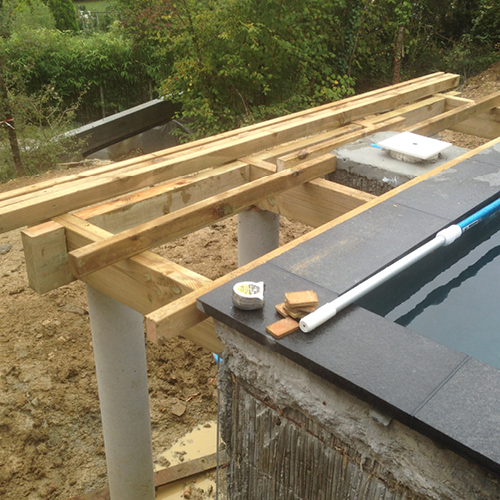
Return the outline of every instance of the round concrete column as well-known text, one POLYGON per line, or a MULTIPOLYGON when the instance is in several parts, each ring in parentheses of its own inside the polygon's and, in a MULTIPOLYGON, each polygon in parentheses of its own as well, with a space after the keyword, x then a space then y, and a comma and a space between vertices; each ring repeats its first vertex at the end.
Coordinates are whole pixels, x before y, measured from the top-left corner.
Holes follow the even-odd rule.
POLYGON ((238 214, 238 267, 242 266, 279 247, 279 215, 273 213, 265 210, 253 209, 238 214))
POLYGON ((87 293, 91 326, 104 438, 108 477, 111 500, 153 500, 155 496, 151 430, 144 332, 142 315, 112 298, 87 285, 87 293))

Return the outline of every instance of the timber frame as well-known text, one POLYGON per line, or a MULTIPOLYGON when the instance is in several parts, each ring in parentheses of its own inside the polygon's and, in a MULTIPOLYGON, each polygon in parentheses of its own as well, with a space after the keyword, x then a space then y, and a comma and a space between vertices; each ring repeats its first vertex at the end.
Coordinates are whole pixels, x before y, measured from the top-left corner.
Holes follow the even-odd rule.
POLYGON ((410 131, 427 136, 449 129, 490 139, 500 138, 500 92, 476 101, 461 98, 454 90, 460 79, 455 74, 436 73, 308 110, 82 173, 50 180, 19 189, 0 193, 0 233, 27 226, 22 235, 30 287, 41 294, 79 279, 146 316, 147 336, 152 341, 181 335, 214 352, 222 352, 223 346, 216 337, 212 320, 196 308, 197 297, 377 203, 421 179, 417 178, 378 198, 321 178, 336 169, 336 157, 329 153, 340 146, 381 130, 410 131), (151 249, 251 207, 269 210, 314 227, 310 233, 213 282, 202 276, 155 254, 151 249))

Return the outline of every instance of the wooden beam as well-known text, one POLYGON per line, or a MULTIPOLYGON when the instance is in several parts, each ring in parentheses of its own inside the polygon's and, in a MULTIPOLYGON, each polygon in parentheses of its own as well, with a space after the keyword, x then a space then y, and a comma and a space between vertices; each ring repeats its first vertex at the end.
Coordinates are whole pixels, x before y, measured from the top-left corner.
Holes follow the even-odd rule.
POLYGON ((452 167, 488 148, 500 143, 500 136, 498 138, 460 156, 427 173, 413 179, 370 201, 300 237, 212 282, 211 284, 206 286, 180 298, 175 302, 146 315, 146 326, 148 335, 155 335, 168 334, 168 325, 180 323, 187 326, 193 326, 196 322, 209 317, 197 309, 197 299, 207 293, 282 254, 301 244, 386 200, 412 186, 447 169, 452 167))
POLYGON ((486 112, 500 105, 500 91, 489 96, 479 99, 473 103, 468 103, 459 108, 451 110, 442 114, 410 127, 406 128, 407 131, 423 135, 430 136, 448 128, 452 127, 461 122, 472 117, 486 112))
POLYGON ((302 163, 306 160, 311 160, 332 151, 337 148, 354 141, 380 131, 391 130, 399 130, 404 127, 405 121, 404 117, 399 116, 374 124, 369 124, 359 131, 352 132, 341 137, 333 137, 327 140, 303 150, 299 154, 293 153, 277 159, 277 169, 278 171, 298 165, 302 163))
MULTIPOLYGON (((144 252, 141 254, 92 274, 83 279, 86 283, 132 308, 142 314, 146 314, 170 302, 174 301, 179 297, 212 281, 163 258, 151 252, 144 252)), ((110 233, 72 215, 64 215, 59 218, 57 223, 52 221, 23 231, 22 235, 28 270, 29 285, 40 294, 68 283, 74 279, 69 269, 66 246, 70 249, 109 237, 110 233)), ((221 352, 224 347, 216 337, 213 323, 211 319, 187 329, 182 327, 176 333, 213 352, 221 352)), ((158 337, 149 336, 150 340, 156 341, 158 337)))
POLYGON ((42 294, 69 283, 75 279, 70 270, 64 225, 49 221, 38 226, 24 230, 21 234, 27 270, 28 279, 30 287, 37 293, 42 294))
POLYGON ((450 88, 457 83, 457 75, 444 75, 424 84, 413 84, 398 90, 390 87, 388 91, 374 97, 361 96, 357 101, 339 103, 336 108, 316 110, 302 118, 293 119, 274 126, 268 126, 251 133, 241 132, 238 135, 203 146, 196 146, 186 151, 181 156, 141 168, 130 166, 117 172, 64 184, 55 190, 37 191, 35 195, 20 196, 14 204, 10 199, 4 207, 0 201, 0 233, 28 225, 35 224, 58 215, 116 196, 162 182, 206 168, 219 166, 234 160, 239 157, 269 148, 281 143, 340 126, 367 115, 388 110, 450 88))
POLYGON ((128 195, 119 199, 79 211, 75 215, 113 233, 119 232, 134 227, 147 221, 175 211, 244 184, 249 181, 249 166, 240 161, 238 161, 216 169, 208 169, 198 174, 182 178, 142 191, 128 195))
MULTIPOLYGON (((315 179, 276 196, 268 198, 257 203, 259 208, 271 211, 310 226, 317 227, 326 223, 375 198, 375 196, 325 179, 315 179)), ((270 173, 273 165, 264 166, 261 162, 260 166, 252 166, 252 178, 264 177, 270 173)))
MULTIPOLYGON (((211 470, 217 467, 217 453, 195 459, 173 466, 155 472, 154 477, 155 488, 164 486, 181 479, 187 478, 200 473, 211 470)), ((73 497, 68 500, 111 500, 108 487, 73 497)))
POLYGON ((74 275, 81 277, 148 249, 174 239, 210 224, 217 220, 233 215, 262 199, 269 197, 308 181, 316 177, 327 174, 335 169, 336 159, 333 155, 328 154, 294 169, 290 169, 252 182, 177 211, 108 238, 104 241, 99 241, 91 244, 86 247, 77 249, 70 253, 70 263, 74 275))
MULTIPOLYGON (((83 281, 143 314, 155 308, 157 304, 172 302, 182 295, 211 282, 210 280, 200 275, 151 252, 144 252, 127 260, 87 276, 83 281)), ((112 234, 73 215, 66 214, 59 217, 54 221, 65 228, 67 244, 70 251, 92 243, 102 241, 112 236, 112 234)))
MULTIPOLYGON (((470 119, 468 119, 448 128, 450 130, 476 136, 490 140, 500 136, 500 107, 495 107, 485 113, 480 114, 470 119)), ((473 100, 449 96, 447 95, 445 102, 445 111, 453 110, 468 103, 474 102, 473 100)))

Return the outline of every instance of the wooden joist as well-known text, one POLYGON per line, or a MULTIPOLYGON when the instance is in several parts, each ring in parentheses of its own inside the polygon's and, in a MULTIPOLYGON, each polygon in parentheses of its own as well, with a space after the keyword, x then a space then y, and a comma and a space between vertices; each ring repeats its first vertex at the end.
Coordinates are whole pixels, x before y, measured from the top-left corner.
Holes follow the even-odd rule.
POLYGON ((122 168, 116 169, 104 167, 96 177, 90 175, 40 190, 8 197, 0 201, 0 232, 38 223, 52 217, 117 196, 163 182, 207 168, 217 167, 241 157, 308 135, 339 127, 370 114, 383 112, 399 106, 451 88, 457 83, 457 75, 439 75, 427 80, 412 82, 402 87, 390 87, 386 90, 370 95, 363 95, 324 107, 317 108, 306 114, 282 121, 273 121, 251 131, 240 131, 236 134, 220 139, 214 139, 210 142, 191 146, 155 164, 150 157, 145 166, 127 164, 122 168))
POLYGON ((444 130, 454 126, 458 123, 465 120, 488 111, 500 105, 500 91, 489 96, 481 98, 474 102, 467 103, 460 107, 446 112, 435 117, 431 118, 413 126, 405 128, 407 131, 422 135, 430 136, 444 130))
MULTIPOLYGON (((500 136, 500 107, 495 107, 486 112, 460 122, 448 128, 455 131, 484 138, 490 140, 500 136)), ((454 96, 449 96, 447 93, 445 103, 445 111, 449 111, 457 108, 469 103, 473 103, 473 100, 454 96)))

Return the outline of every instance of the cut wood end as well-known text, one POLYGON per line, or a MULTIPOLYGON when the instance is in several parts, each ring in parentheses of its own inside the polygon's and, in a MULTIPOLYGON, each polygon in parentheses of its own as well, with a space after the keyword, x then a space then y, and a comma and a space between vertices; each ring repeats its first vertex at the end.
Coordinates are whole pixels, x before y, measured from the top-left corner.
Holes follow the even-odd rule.
POLYGON ((157 328, 156 322, 152 320, 146 316, 146 339, 154 343, 158 343, 158 339, 157 328))

